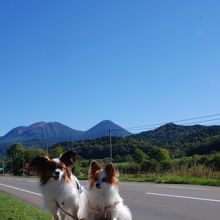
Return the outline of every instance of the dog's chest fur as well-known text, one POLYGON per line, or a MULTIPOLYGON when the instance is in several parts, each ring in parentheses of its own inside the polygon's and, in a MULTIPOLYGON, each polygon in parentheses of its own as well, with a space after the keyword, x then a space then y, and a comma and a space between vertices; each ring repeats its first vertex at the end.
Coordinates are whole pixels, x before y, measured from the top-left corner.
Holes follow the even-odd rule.
POLYGON ((72 183, 65 183, 64 179, 62 179, 58 181, 55 181, 52 177, 47 183, 41 186, 41 190, 46 204, 44 205, 49 205, 50 203, 57 202, 66 209, 71 209, 71 208, 79 203, 79 193, 75 187, 73 187, 72 183))
POLYGON ((116 187, 107 185, 109 186, 103 186, 103 188, 101 190, 94 187, 90 190, 88 192, 88 197, 89 215, 91 218, 92 219, 98 220, 105 219, 112 219, 112 217, 116 214, 114 214, 117 210, 116 205, 122 202, 122 198, 119 195, 117 188, 116 187))

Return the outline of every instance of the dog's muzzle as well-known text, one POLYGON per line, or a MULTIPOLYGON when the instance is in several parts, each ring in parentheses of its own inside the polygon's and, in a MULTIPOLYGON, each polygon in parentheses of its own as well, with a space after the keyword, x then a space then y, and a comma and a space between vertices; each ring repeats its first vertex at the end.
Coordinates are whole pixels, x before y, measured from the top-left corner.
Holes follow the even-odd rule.
POLYGON ((55 171, 52 176, 54 179, 54 180, 58 181, 60 177, 61 174, 60 171, 55 171))
POLYGON ((97 181, 96 182, 96 188, 101 189, 101 181, 99 180, 97 181))

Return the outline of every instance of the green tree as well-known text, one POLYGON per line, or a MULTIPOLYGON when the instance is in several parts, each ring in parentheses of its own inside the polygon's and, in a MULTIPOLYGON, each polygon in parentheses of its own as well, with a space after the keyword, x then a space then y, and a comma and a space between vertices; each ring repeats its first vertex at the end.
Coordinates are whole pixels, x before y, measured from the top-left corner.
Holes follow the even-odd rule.
POLYGON ((149 154, 150 158, 150 159, 154 159, 158 162, 165 160, 170 160, 170 155, 168 150, 164 148, 154 147, 150 150, 149 154))
POLYGON ((12 166, 13 166, 12 168, 14 172, 16 172, 23 167, 24 157, 24 148, 22 144, 20 143, 16 143, 14 144, 7 150, 6 154, 8 158, 10 158, 11 161, 12 159, 12 166))
POLYGON ((58 145, 54 146, 54 147, 50 149, 49 154, 51 158, 56 158, 60 156, 60 155, 64 153, 64 149, 61 147, 63 146, 58 145))
POLYGON ((39 156, 44 156, 46 155, 46 151, 44 149, 40 148, 37 148, 34 147, 26 149, 24 153, 25 161, 29 163, 36 157, 39 156))
POLYGON ((136 163, 140 163, 144 161, 142 160, 144 160, 146 156, 144 152, 141 150, 137 148, 136 148, 133 156, 134 160, 136 163))

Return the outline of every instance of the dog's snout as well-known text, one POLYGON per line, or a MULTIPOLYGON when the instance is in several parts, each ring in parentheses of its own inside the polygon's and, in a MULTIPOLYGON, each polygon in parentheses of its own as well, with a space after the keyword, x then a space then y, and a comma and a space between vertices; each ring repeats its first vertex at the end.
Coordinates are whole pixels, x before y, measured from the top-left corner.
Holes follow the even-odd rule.
POLYGON ((55 171, 55 175, 59 176, 60 172, 59 171, 55 171))
POLYGON ((96 182, 96 187, 100 189, 101 187, 100 182, 96 182))

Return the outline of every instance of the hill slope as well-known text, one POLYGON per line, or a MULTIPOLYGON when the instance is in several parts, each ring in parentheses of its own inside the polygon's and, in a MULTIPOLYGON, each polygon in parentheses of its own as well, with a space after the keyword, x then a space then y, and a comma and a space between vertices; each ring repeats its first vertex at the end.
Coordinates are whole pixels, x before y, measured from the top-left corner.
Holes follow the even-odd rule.
POLYGON ((214 125, 216 126, 205 126, 201 125, 187 126, 178 125, 171 123, 164 125, 154 130, 139 133, 139 134, 132 135, 131 137, 140 140, 142 140, 156 144, 156 145, 165 147, 178 154, 184 154, 184 152, 188 151, 189 148, 193 148, 197 146, 198 145, 200 145, 208 139, 220 135, 220 126, 214 125))

